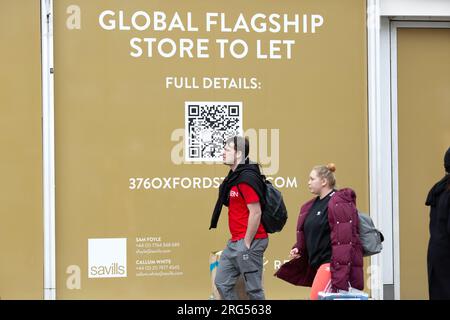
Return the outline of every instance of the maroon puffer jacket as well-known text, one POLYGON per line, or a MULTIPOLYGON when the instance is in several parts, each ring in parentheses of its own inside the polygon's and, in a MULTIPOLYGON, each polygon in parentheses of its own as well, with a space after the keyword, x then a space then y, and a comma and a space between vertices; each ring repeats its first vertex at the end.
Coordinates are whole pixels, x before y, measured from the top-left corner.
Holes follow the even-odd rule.
MULTIPOLYGON (((356 197, 355 193, 352 189, 346 188, 338 191, 332 196, 328 204, 328 220, 330 225, 331 233, 332 256, 330 262, 332 278, 332 289, 348 290, 348 284, 357 289, 363 290, 364 286, 363 263, 363 251, 359 237, 359 222, 358 213, 356 207, 356 197)), ((308 262, 308 252, 305 244, 304 231, 303 227, 308 213, 314 202, 314 198, 302 206, 298 219, 297 226, 297 241, 294 247, 298 248, 301 257, 297 259, 293 259, 282 265, 275 275, 279 278, 296 285, 305 286, 311 286, 317 271, 317 269, 311 267, 308 262)))

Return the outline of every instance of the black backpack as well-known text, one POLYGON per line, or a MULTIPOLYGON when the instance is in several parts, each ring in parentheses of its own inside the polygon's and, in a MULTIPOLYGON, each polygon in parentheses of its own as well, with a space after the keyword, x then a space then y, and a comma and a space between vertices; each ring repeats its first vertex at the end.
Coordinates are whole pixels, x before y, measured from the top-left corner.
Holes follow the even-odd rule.
POLYGON ((265 179, 266 189, 264 206, 262 210, 262 215, 261 220, 266 232, 271 233, 278 232, 282 230, 287 220, 288 216, 287 210, 285 205, 283 199, 281 192, 273 186, 271 182, 265 179))
MULTIPOLYGON (((262 212, 261 221, 267 233, 273 233, 281 231, 286 223, 288 216, 287 210, 282 196, 281 192, 273 186, 271 182, 264 178, 266 176, 262 176, 265 183, 266 189, 265 187, 264 201, 262 205, 262 212)), ((243 195, 243 194, 239 191, 243 197, 243 195)))

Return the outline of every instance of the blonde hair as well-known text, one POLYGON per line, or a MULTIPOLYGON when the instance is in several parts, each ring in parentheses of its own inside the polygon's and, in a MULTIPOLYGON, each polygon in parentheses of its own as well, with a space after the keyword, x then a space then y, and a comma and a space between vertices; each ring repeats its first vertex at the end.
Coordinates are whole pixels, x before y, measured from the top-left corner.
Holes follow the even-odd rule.
POLYGON ((326 179, 330 187, 334 189, 336 185, 336 179, 334 173, 336 171, 336 167, 334 163, 329 163, 327 166, 323 165, 315 166, 313 169, 317 174, 319 178, 324 179, 326 179))

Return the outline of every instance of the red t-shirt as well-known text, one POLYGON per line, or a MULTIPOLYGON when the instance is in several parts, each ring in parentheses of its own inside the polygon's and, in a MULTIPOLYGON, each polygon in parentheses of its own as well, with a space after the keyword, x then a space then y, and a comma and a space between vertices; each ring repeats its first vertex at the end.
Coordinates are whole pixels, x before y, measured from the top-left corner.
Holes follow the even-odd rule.
MULTIPOLYGON (((249 214, 249 210, 246 204, 252 203, 259 202, 258 194, 254 190, 254 189, 247 184, 241 182, 239 185, 239 191, 237 186, 233 186, 230 191, 229 210, 229 228, 232 236, 231 241, 237 241, 244 238, 247 230, 249 214), (240 190, 243 194, 243 198, 239 192, 240 190)), ((254 238, 256 239, 267 238, 268 236, 261 222, 260 225, 254 238)))

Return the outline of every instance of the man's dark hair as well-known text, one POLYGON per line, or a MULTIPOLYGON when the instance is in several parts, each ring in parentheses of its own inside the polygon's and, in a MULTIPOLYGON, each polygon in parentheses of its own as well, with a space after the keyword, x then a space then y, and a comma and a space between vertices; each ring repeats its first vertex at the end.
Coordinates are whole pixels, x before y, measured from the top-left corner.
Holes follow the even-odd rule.
POLYGON ((248 159, 249 151, 249 141, 247 137, 237 136, 235 136, 230 138, 226 141, 225 145, 229 145, 231 143, 235 144, 234 145, 234 149, 237 153, 237 151, 241 151, 244 156, 241 160, 243 162, 248 162, 247 157, 248 159))

